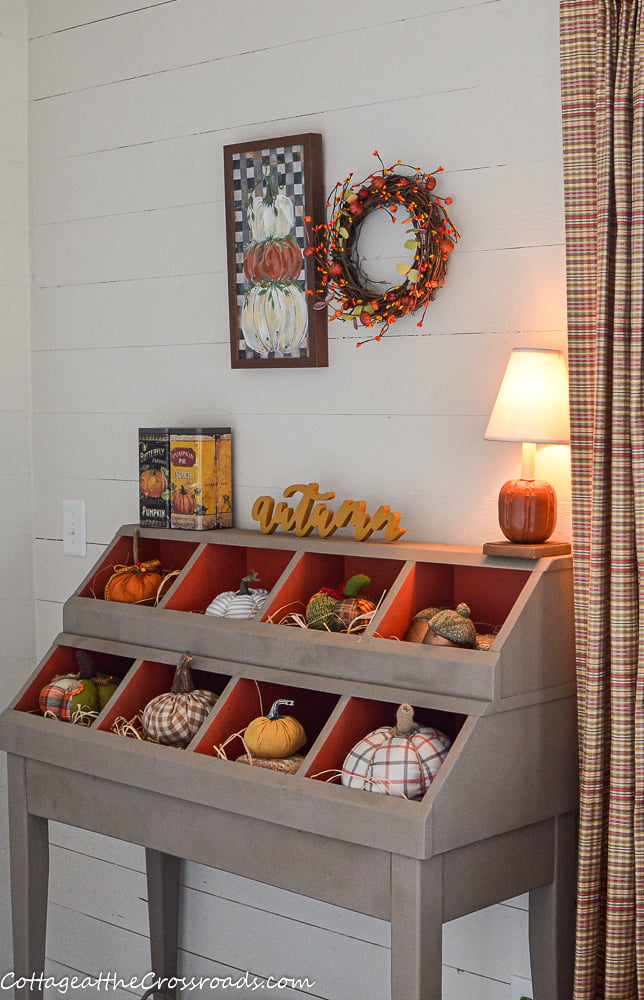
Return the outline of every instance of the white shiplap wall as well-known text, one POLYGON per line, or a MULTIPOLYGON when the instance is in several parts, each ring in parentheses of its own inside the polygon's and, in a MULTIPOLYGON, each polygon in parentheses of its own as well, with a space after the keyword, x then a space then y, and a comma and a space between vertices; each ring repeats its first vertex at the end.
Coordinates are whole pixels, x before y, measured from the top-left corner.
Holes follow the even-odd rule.
MULTIPOLYGON (((391 0, 239 2, 228 0, 29 0, 30 185, 32 236, 32 354, 37 642, 42 654, 60 628, 62 603, 89 569, 119 524, 137 518, 136 429, 148 423, 231 423, 234 432, 236 524, 251 528, 250 503, 260 493, 278 494, 291 482, 318 480, 326 490, 401 509, 410 538, 468 545, 496 537, 496 495, 500 483, 519 472, 519 447, 482 441, 486 420, 512 346, 565 346, 565 287, 557 0, 420 0, 404 14, 391 0), (373 168, 372 150, 428 169, 443 164, 439 191, 454 198, 452 216, 463 236, 450 262, 450 276, 420 330, 413 319, 399 323, 381 343, 356 350, 353 330, 330 324, 330 368, 306 371, 233 372, 229 367, 222 160, 223 144, 305 131, 324 134, 326 188, 351 170, 361 177, 373 168), (86 560, 62 556, 61 499, 86 500, 89 544, 86 560)), ((387 1000, 388 926, 195 866, 186 866, 182 934, 184 968, 202 973, 224 968, 314 977, 314 994, 334 1000, 387 1000)), ((57 826, 53 858, 50 957, 52 968, 140 970, 147 964, 140 851, 57 826)), ((529 975, 525 899, 451 923, 445 930, 445 1000, 509 1000, 510 975, 529 975)), ((538 473, 556 484, 560 498, 559 535, 570 536, 566 448, 543 448, 538 473)))
MULTIPOLYGON (((0 709, 4 706, 33 665, 35 656, 32 541, 33 527, 31 496, 31 413, 30 380, 27 158, 27 18, 25 0, 4 0, 0 5, 0 419, 2 427, 0 453, 3 489, 2 514, 0 521, 0 598, 3 654, 0 663, 0 709)), ((5 888, 8 875, 8 854, 3 802, 0 796, 0 969, 10 964, 10 937, 3 931, 9 920, 9 901, 5 888)))

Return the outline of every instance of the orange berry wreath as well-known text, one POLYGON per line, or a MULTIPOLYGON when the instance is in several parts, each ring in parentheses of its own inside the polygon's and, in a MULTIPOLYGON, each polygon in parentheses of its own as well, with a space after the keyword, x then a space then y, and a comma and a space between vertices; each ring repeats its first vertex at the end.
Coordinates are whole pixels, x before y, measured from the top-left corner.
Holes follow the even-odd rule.
POLYGON ((460 235, 449 218, 447 206, 453 202, 451 198, 440 198, 433 194, 437 182, 434 173, 426 173, 398 162, 386 168, 377 150, 373 154, 381 162, 381 170, 370 174, 363 181, 351 183, 353 173, 337 183, 326 202, 329 213, 328 222, 311 228, 304 256, 315 258, 320 284, 315 309, 332 308, 330 318, 353 322, 354 327, 380 328, 376 335, 366 339, 379 341, 393 323, 402 316, 423 310, 418 326, 422 326, 426 309, 439 287, 444 286, 448 259, 460 235), (396 268, 403 281, 375 293, 363 269, 358 248, 360 230, 365 219, 376 210, 385 210, 394 222, 401 221, 409 225, 406 248, 415 252, 411 265, 399 263, 396 268), (400 166, 414 173, 400 173, 400 166), (401 218, 404 210, 408 218, 401 218))

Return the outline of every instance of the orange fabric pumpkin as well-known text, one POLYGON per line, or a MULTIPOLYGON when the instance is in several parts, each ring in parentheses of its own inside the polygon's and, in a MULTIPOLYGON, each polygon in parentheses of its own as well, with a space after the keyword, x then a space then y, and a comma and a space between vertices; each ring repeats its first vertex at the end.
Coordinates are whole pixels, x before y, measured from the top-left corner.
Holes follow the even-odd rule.
POLYGON ((153 604, 164 578, 159 560, 139 561, 139 530, 135 529, 133 539, 133 552, 134 564, 129 566, 117 565, 107 582, 104 591, 104 600, 135 604, 153 604))
POLYGON ((291 700, 279 699, 272 706, 267 716, 260 716, 249 723, 244 733, 244 741, 249 751, 256 756, 265 759, 283 758, 295 754, 305 743, 307 738, 304 728, 298 720, 291 716, 280 716, 279 709, 280 705, 293 706, 295 702, 291 700))

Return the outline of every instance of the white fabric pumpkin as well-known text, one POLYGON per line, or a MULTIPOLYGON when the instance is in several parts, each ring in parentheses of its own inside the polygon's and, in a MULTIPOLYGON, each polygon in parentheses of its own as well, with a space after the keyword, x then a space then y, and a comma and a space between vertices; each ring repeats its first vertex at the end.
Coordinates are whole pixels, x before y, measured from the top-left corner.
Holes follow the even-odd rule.
POLYGON ((189 668, 192 656, 186 651, 182 656, 176 669, 171 691, 160 695, 151 700, 144 709, 141 716, 143 729, 149 738, 163 744, 178 747, 187 745, 205 720, 218 697, 214 692, 202 689, 195 689, 189 668))
POLYGON ((381 727, 370 733, 357 743, 347 756, 342 766, 341 781, 344 786, 415 799, 421 799, 436 775, 447 754, 452 741, 445 735, 432 727, 421 727, 413 722, 413 709, 405 703, 397 711, 397 725, 393 727, 381 727))
POLYGON ((205 614, 220 617, 239 620, 254 618, 265 602, 268 595, 268 590, 261 588, 250 588, 248 584, 259 579, 258 574, 254 571, 242 579, 239 590, 223 592, 216 596, 206 609, 205 614))
POLYGON ((253 285, 248 292, 241 310, 241 328, 244 339, 248 347, 257 353, 265 356, 272 351, 280 353, 292 353, 299 348, 306 336, 308 329, 308 308, 305 294, 297 284, 286 281, 273 282, 253 285))

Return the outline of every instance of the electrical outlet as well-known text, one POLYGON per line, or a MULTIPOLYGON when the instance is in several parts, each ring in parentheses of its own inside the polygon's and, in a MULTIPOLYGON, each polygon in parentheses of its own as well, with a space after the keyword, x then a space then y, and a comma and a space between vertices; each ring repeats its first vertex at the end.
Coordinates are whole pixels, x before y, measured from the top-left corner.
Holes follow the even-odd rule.
POLYGON ((531 980, 516 976, 511 976, 511 1000, 533 1000, 533 992, 531 980))
POLYGON ((86 557, 86 528, 85 501, 78 501, 62 500, 63 526, 63 553, 66 555, 86 557))

